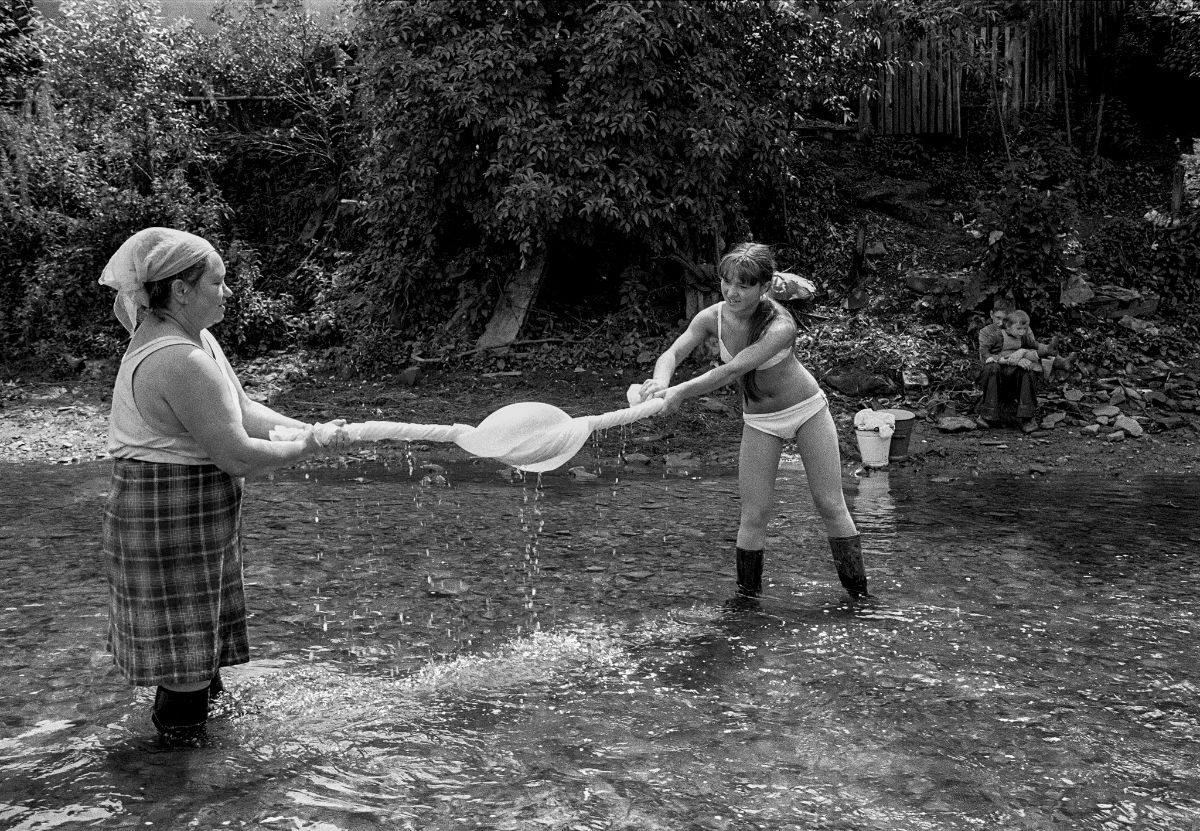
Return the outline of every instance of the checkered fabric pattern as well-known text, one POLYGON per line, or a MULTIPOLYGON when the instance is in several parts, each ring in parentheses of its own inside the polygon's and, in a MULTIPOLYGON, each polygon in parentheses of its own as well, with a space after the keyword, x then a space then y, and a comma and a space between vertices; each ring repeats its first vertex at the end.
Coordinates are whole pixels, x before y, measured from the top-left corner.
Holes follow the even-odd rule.
POLYGON ((103 515, 103 548, 109 588, 109 648, 121 673, 134 685, 201 682, 212 677, 219 667, 248 662, 249 655, 242 574, 241 521, 242 482, 212 465, 183 465, 116 459, 103 515))

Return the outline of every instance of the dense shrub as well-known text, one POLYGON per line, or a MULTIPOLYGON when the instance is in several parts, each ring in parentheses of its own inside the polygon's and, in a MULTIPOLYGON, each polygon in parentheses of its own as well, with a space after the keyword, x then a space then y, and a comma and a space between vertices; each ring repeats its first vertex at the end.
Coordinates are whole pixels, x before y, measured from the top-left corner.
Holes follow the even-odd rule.
POLYGON ((1089 274, 1096 283, 1106 283, 1137 290, 1143 294, 1160 298, 1160 311, 1171 317, 1195 320, 1200 319, 1200 275, 1200 213, 1193 213, 1178 225, 1157 223, 1148 218, 1113 218, 1096 235, 1086 260, 1089 274))
MULTIPOLYGON (((292 328, 284 316, 295 308, 294 297, 277 283, 269 294, 254 243, 240 238, 244 227, 216 176, 233 149, 249 155, 244 145, 234 146, 209 116, 186 99, 198 89, 213 90, 218 75, 226 92, 238 92, 234 82, 255 93, 254 72, 286 84, 306 75, 294 38, 265 36, 273 19, 288 33, 295 33, 294 18, 254 17, 259 49, 243 49, 243 62, 254 62, 254 71, 244 70, 231 53, 214 47, 228 31, 246 25, 224 5, 218 8, 218 32, 203 36, 186 22, 163 26, 154 0, 64 0, 53 22, 30 18, 20 37, 0 41, 0 58, 20 71, 3 88, 19 105, 0 114, 0 254, 7 277, 0 292, 0 346, 16 352, 29 349, 86 351, 120 343, 119 325, 111 316, 112 293, 96 284, 102 267, 116 247, 134 231, 154 224, 181 228, 208 238, 226 258, 236 297, 224 326, 232 351, 247 352, 280 345, 292 328)), ((258 134, 292 159, 313 141, 293 112, 292 124, 282 128, 295 147, 266 128, 258 134)))
POLYGON ((362 22, 364 103, 370 138, 361 172, 369 233, 367 254, 343 287, 342 310, 366 322, 387 319, 413 330, 420 324, 479 320, 507 276, 535 251, 550 251, 545 290, 554 293, 556 282, 586 285, 590 291, 633 271, 661 271, 669 254, 693 263, 712 262, 726 245, 749 236, 786 244, 793 228, 808 227, 813 237, 795 241, 799 251, 816 247, 822 223, 800 223, 820 216, 820 189, 807 205, 787 203, 804 189, 805 162, 792 131, 799 114, 818 101, 835 110, 867 43, 864 32, 846 29, 836 15, 810 15, 797 5, 753 2, 691 3, 503 2, 457 3, 446 0, 415 0, 407 3, 367 4, 362 22))

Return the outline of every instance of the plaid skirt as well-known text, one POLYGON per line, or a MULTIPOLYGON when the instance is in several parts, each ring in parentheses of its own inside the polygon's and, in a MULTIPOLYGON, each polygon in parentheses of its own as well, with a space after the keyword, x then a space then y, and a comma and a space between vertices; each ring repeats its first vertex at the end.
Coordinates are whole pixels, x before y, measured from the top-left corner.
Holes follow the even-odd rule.
POLYGON ((103 549, 109 589, 109 648, 121 673, 134 685, 201 682, 212 677, 220 667, 248 662, 249 654, 242 572, 241 517, 242 482, 214 466, 171 464, 116 459, 103 519, 103 549))

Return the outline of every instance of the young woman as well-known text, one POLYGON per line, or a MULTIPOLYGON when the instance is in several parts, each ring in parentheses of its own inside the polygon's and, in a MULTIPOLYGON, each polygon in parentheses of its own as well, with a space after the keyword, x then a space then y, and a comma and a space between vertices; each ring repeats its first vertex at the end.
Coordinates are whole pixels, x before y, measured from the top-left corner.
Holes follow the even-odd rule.
POLYGON ((664 397, 664 414, 676 410, 684 399, 703 395, 736 380, 742 390, 744 421, 739 461, 741 511, 736 554, 738 594, 752 597, 760 593, 766 527, 774 512, 774 489, 783 442, 795 439, 802 458, 813 502, 824 522, 840 581, 852 597, 868 596, 859 534, 846 506, 841 483, 841 463, 837 433, 825 397, 812 374, 799 363, 793 351, 797 328, 790 314, 771 297, 804 297, 808 292, 800 278, 776 273, 773 254, 765 244, 745 243, 735 247, 721 259, 717 270, 724 300, 699 312, 680 336, 656 361, 653 377, 642 384, 641 398, 664 397), (682 360, 713 335, 718 339, 722 364, 688 381, 671 386, 671 378, 682 360))

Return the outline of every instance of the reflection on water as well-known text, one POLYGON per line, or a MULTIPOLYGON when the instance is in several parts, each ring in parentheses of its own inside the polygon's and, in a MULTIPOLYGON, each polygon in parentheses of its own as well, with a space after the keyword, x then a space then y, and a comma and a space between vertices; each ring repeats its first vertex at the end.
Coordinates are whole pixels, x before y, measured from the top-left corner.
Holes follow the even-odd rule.
POLYGON ((846 481, 847 494, 863 533, 874 599, 855 606, 844 600, 798 466, 785 465, 767 552, 766 595, 756 603, 731 600, 737 483, 727 471, 574 479, 561 472, 514 481, 494 463, 456 464, 435 475, 410 465, 285 474, 247 488, 247 572, 253 663, 224 672, 229 689, 202 750, 166 751, 155 742, 147 717, 151 691, 127 688, 104 651, 105 597, 97 531, 108 467, 6 467, 0 488, 0 538, 6 590, 1 606, 0 827, 14 829, 167 827, 297 829, 888 829, 1180 829, 1200 826, 1200 671, 1191 657, 1197 635, 1200 484, 1184 479, 971 479, 941 483, 899 470, 846 481))

